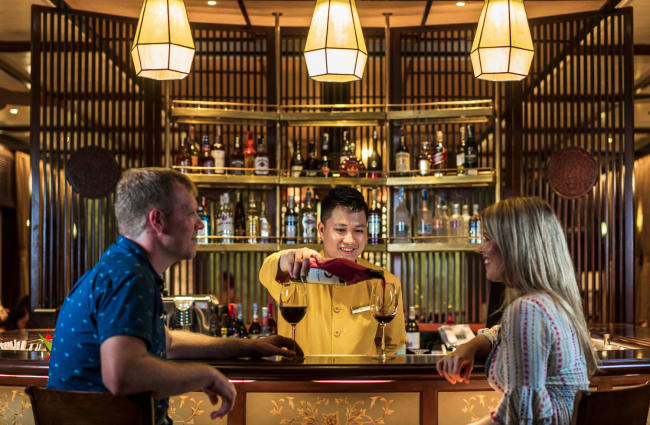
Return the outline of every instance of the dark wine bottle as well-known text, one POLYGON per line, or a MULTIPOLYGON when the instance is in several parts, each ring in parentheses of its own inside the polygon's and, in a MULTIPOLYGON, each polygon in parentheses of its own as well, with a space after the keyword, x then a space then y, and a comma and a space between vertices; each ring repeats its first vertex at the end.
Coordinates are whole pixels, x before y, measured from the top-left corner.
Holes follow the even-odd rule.
POLYGON ((292 157, 290 166, 291 168, 291 177, 300 177, 304 175, 304 159, 301 152, 301 146, 300 142, 297 138, 294 142, 294 152, 292 157))
POLYGON ((230 167, 235 168, 235 170, 230 170, 230 174, 237 175, 244 175, 244 156, 241 145, 240 138, 239 136, 236 136, 235 139, 232 155, 230 162, 230 167))
POLYGON ((368 178, 374 178, 381 177, 382 169, 382 158, 379 154, 378 149, 378 135, 376 130, 373 130, 373 136, 372 151, 368 159, 368 178))
POLYGON ((331 177, 331 164, 329 148, 329 133, 325 132, 324 131, 323 136, 321 150, 321 159, 319 176, 324 177, 331 177))

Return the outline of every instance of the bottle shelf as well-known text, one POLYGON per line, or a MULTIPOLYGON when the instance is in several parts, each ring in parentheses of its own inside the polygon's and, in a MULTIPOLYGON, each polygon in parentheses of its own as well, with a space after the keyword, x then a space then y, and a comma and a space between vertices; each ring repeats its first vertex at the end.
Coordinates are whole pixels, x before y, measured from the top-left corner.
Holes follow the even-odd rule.
MULTIPOLYGON (((476 252, 479 248, 481 244, 472 244, 468 242, 456 242, 452 243, 434 242, 420 242, 416 243, 395 243, 367 244, 363 252, 380 252, 396 253, 417 252, 476 252)), ((322 244, 305 244, 267 243, 250 243, 246 242, 230 243, 201 243, 197 244, 197 252, 267 252, 271 253, 287 249, 308 248, 318 251, 322 251, 322 244)))
MULTIPOLYGON (((239 185, 256 185, 271 186, 279 184, 280 180, 279 176, 275 175, 268 176, 252 175, 238 175, 208 174, 186 173, 189 179, 198 186, 213 186, 220 185, 224 186, 239 185)), ((176 167, 172 167, 176 169, 187 167, 176 167)))
POLYGON ((437 176, 420 176, 416 175, 403 177, 388 177, 385 184, 388 186, 443 186, 466 187, 470 187, 487 186, 495 184, 496 180, 496 174, 495 169, 483 168, 476 169, 476 174, 457 175, 455 169, 441 170, 447 175, 437 176))
POLYGON ((363 186, 381 186, 386 184, 386 178, 382 177, 376 178, 362 178, 340 177, 280 177, 279 184, 285 186, 333 186, 340 185, 363 186))
POLYGON ((265 122, 272 122, 278 120, 279 114, 273 105, 226 102, 201 101, 185 100, 173 100, 170 113, 173 120, 178 123, 197 124, 242 124, 259 125, 260 121, 265 122))
POLYGON ((468 123, 487 122, 493 116, 494 111, 491 99, 480 99, 478 100, 453 101, 389 105, 389 109, 386 115, 386 120, 398 122, 405 124, 410 123, 416 124, 435 123, 468 123))

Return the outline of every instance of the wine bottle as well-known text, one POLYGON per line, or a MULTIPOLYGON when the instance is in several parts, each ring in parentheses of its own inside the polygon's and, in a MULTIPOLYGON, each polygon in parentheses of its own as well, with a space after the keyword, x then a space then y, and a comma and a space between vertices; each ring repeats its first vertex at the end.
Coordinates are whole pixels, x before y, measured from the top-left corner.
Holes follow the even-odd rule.
POLYGON ((331 177, 331 165, 329 149, 329 133, 325 132, 323 134, 321 150, 321 154, 320 171, 319 176, 324 177, 331 177))
POLYGON ((411 218, 408 208, 407 210, 404 188, 400 186, 398 198, 398 204, 395 213, 395 228, 394 232, 395 242, 400 243, 406 243, 410 242, 410 222, 411 218))
MULTIPOLYGON (((183 167, 192 166, 191 159, 189 152, 189 148, 188 141, 186 135, 183 135, 182 138, 183 139, 175 158, 174 162, 176 166, 183 167)), ((180 168, 180 173, 189 173, 193 171, 188 168, 180 168)))
POLYGON ((266 207, 265 202, 263 199, 261 202, 261 208, 259 218, 259 236, 260 234, 259 243, 269 243, 270 233, 270 224, 268 219, 266 216, 266 207))
POLYGON ((244 159, 245 175, 252 175, 254 172, 255 165, 256 151, 254 145, 253 133, 249 131, 248 136, 247 145, 243 153, 244 155, 244 159))
POLYGON ((198 207, 198 213, 199 217, 203 223, 203 228, 197 231, 197 243, 210 243, 207 237, 210 233, 210 221, 205 211, 206 205, 205 197, 201 197, 201 201, 198 207))
POLYGON ((306 244, 312 244, 317 242, 317 234, 316 227, 317 223, 316 212, 312 204, 312 192, 307 188, 305 203, 305 205, 301 212, 302 242, 306 244))
POLYGON ((243 175, 244 171, 243 169, 245 164, 244 161, 244 156, 241 145, 240 138, 239 136, 235 136, 235 140, 232 155, 230 162, 230 167, 235 168, 234 170, 230 170, 230 174, 237 175, 243 175))
POLYGON ((482 243, 482 230, 481 221, 479 213, 479 205, 474 203, 473 208, 473 213, 470 219, 469 224, 469 229, 470 243, 478 244, 482 243))
POLYGON ((209 141, 209 136, 205 135, 203 138, 201 157, 199 159, 199 166, 204 167, 210 167, 205 169, 201 170, 201 173, 206 174, 214 174, 214 159, 211 154, 211 149, 209 141))
POLYGON ((383 164, 382 159, 378 151, 378 135, 376 130, 373 130, 372 143, 372 151, 368 159, 368 178, 376 178, 381 177, 383 164))
POLYGON ((267 149, 265 144, 263 134, 258 137, 257 149, 257 153, 255 157, 254 164, 254 174, 259 175, 269 175, 269 169, 270 163, 267 149))
POLYGON ((371 208, 368 214, 368 244, 380 244, 382 241, 381 234, 382 236, 382 223, 381 210, 377 201, 377 189, 373 189, 372 192, 371 208))
POLYGON ((316 145, 314 140, 310 140, 308 146, 308 156, 307 161, 305 165, 305 175, 308 177, 315 177, 319 174, 320 168, 319 163, 316 151, 316 145))
POLYGON ((398 176, 408 176, 410 169, 410 153, 406 144, 404 129, 401 129, 400 134, 400 143, 397 149, 395 156, 396 163, 395 168, 398 176))
POLYGON ((432 216, 431 211, 428 207, 428 193, 426 188, 422 190, 422 194, 420 206, 417 217, 417 236, 419 237, 418 242, 430 242, 432 234, 432 216))
POLYGON ((234 234, 234 219, 232 210, 230 207, 229 193, 223 193, 220 198, 220 205, 219 216, 217 222, 217 236, 219 236, 218 242, 227 243, 232 243, 232 237, 234 234))
POLYGON ((258 307, 257 303, 253 303, 252 307, 253 311, 253 322, 250 324, 248 332, 249 336, 252 339, 258 339, 261 333, 261 327, 259 322, 258 311, 258 307))
POLYGON ((444 133, 438 129, 436 136, 437 141, 436 145, 434 149, 433 160, 433 164, 434 176, 443 176, 443 171, 446 167, 447 155, 444 139, 444 133))
POLYGON ((304 165, 304 160, 301 151, 301 146, 300 142, 297 138, 294 142, 294 152, 292 157, 290 166, 291 168, 291 177, 299 177, 303 175, 304 165))
POLYGON ((216 137, 211 149, 210 153, 214 160, 215 174, 224 174, 224 169, 222 168, 226 166, 225 157, 225 150, 221 140, 221 133, 219 129, 216 137))
MULTIPOLYGON (((235 236, 241 237, 246 235, 246 216, 244 210, 241 194, 239 190, 236 193, 236 200, 234 218, 234 224, 235 236)), ((237 239, 236 242, 243 242, 243 239, 237 239)))
POLYGON ((290 244, 294 244, 297 242, 297 238, 298 216, 294 209, 294 197, 289 195, 288 200, 288 208, 285 214, 284 225, 284 229, 285 243, 290 244))
POLYGON ((348 142, 348 131, 344 131, 343 134, 343 143, 340 155, 339 156, 339 171, 342 176, 344 174, 343 167, 345 163, 348 159, 350 155, 350 148, 348 142))
POLYGON ((248 334, 245 324, 244 326, 242 304, 238 302, 237 307, 237 319, 236 324, 237 332, 237 336, 241 338, 248 338, 248 334))
POLYGON ((466 174, 465 167, 465 160, 466 140, 466 136, 465 127, 461 125, 460 130, 460 141, 457 147, 456 152, 456 166, 458 175, 462 175, 466 174))
POLYGON ((426 176, 430 175, 432 167, 432 159, 431 154, 429 148, 429 143, 426 139, 423 140, 420 152, 418 156, 418 160, 417 164, 418 168, 418 174, 421 176, 426 176))
POLYGON ((409 306, 409 312, 408 321, 406 325, 406 348, 410 350, 415 350, 420 349, 420 336, 418 324, 416 320, 415 311, 415 306, 409 306))
POLYGON ((474 126, 470 123, 467 127, 467 137, 464 157, 465 161, 464 166, 466 170, 467 168, 469 174, 475 174, 477 173, 479 153, 479 147, 475 140, 474 130, 474 126))
POLYGON ((250 243, 257 243, 260 230, 260 222, 255 199, 255 195, 251 192, 249 196, 248 210, 246 218, 246 235, 249 236, 248 241, 250 243))
MULTIPOLYGON (((199 159, 201 150, 195 136, 195 130, 193 125, 189 125, 189 141, 188 139, 189 146, 189 151, 191 159, 192 166, 199 166, 199 159)), ((197 170, 193 169, 192 172, 197 174, 197 170)))

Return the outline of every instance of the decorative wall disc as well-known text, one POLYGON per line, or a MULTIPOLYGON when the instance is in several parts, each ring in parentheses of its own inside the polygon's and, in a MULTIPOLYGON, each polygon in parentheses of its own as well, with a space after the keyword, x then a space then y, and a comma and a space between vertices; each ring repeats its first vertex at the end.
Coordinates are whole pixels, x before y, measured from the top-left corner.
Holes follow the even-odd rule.
POLYGON ((572 199, 579 198, 587 194, 597 182, 599 177, 599 169, 598 164, 591 154, 582 148, 574 147, 570 147, 558 151, 551 156, 546 169, 546 177, 553 191, 560 196, 572 199))
POLYGON ((103 198, 113 192, 120 177, 121 173, 120 166, 110 152, 103 148, 95 146, 88 146, 76 150, 71 156, 66 165, 66 179, 73 189, 83 197, 90 198, 103 198))

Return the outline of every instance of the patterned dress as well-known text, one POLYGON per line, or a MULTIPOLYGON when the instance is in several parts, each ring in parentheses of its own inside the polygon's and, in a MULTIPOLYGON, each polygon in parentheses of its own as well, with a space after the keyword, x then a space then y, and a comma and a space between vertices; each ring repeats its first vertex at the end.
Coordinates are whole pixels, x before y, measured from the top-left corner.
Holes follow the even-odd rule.
POLYGON ((480 332, 489 339, 493 347, 486 364, 486 372, 490 385, 503 396, 497 408, 491 415, 495 422, 508 425, 519 424, 537 424, 568 425, 571 421, 574 399, 576 391, 587 389, 589 383, 586 363, 574 328, 564 313, 561 313, 549 296, 544 294, 533 294, 518 298, 505 309, 502 324, 480 332))

